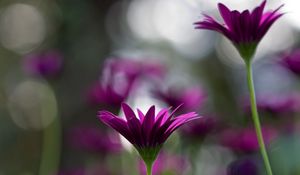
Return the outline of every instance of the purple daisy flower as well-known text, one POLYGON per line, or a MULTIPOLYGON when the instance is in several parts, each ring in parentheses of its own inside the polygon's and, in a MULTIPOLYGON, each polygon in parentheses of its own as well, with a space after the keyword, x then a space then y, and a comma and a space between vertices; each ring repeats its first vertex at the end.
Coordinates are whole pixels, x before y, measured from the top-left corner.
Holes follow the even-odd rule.
MULTIPOLYGON (((257 107, 260 112, 264 112, 272 114, 274 116, 284 116, 289 115, 295 113, 299 111, 300 103, 300 98, 299 94, 293 94, 291 95, 286 95, 282 96, 274 95, 269 95, 259 96, 257 99, 257 107)), ((252 112, 251 111, 250 100, 246 100, 244 103, 244 110, 248 113, 252 112)))
POLYGON ((119 59, 115 58, 116 59, 109 59, 106 64, 106 66, 110 71, 117 72, 123 72, 129 77, 130 77, 134 78, 139 76, 154 77, 159 77, 164 76, 165 72, 165 67, 161 64, 159 62, 151 61, 140 61, 131 59, 127 59, 123 58, 119 59))
POLYGON ((181 112, 189 111, 194 110, 198 110, 203 104, 206 99, 206 94, 201 88, 195 87, 191 88, 178 90, 175 90, 170 88, 165 91, 164 90, 156 89, 153 92, 154 96, 158 99, 165 103, 166 105, 174 107, 182 104, 180 111, 181 112))
POLYGON ((280 62, 280 63, 294 73, 298 75, 300 75, 300 49, 296 49, 298 50, 295 50, 289 53, 285 53, 281 55, 282 59, 280 62))
POLYGON ((216 130, 218 126, 218 122, 216 118, 212 117, 202 117, 202 118, 194 122, 192 122, 184 126, 181 130, 181 134, 185 137, 190 139, 199 140, 201 141, 207 134, 211 133, 216 130))
POLYGON ((62 69, 63 62, 63 58, 61 54, 59 52, 55 51, 47 51, 49 52, 38 53, 32 54, 25 57, 23 63, 23 67, 25 72, 31 75, 37 76, 52 77, 60 73, 62 69))
POLYGON ((206 15, 204 20, 195 23, 196 29, 203 29, 215 31, 220 33, 227 37, 235 46, 239 52, 242 58, 246 61, 250 61, 254 54, 257 46, 264 36, 268 31, 274 22, 284 14, 278 12, 283 5, 282 5, 275 10, 264 12, 266 0, 264 0, 260 5, 250 12, 249 10, 245 10, 242 12, 235 10, 232 11, 225 6, 224 4, 220 3, 218 5, 220 13, 225 23, 225 24, 220 23, 210 16, 206 15))
POLYGON ((169 115, 169 109, 163 109, 155 116, 155 106, 151 107, 145 115, 138 108, 138 119, 134 112, 127 104, 123 103, 122 108, 126 118, 125 120, 107 111, 99 111, 98 116, 101 121, 114 129, 122 135, 136 148, 140 155, 143 159, 146 165, 148 170, 152 168, 152 164, 156 159, 159 152, 164 143, 173 132, 178 128, 184 124, 195 119, 199 118, 195 112, 192 112, 173 117, 176 109, 169 115))
POLYGON ((127 59, 110 59, 105 62, 103 73, 101 78, 101 82, 96 82, 90 87, 86 93, 87 102, 92 105, 101 105, 110 106, 114 107, 119 108, 122 102, 126 100, 129 96, 131 92, 133 92, 135 88, 141 81, 142 77, 152 80, 158 77, 162 77, 164 73, 164 69, 162 65, 154 62, 141 62, 133 60, 127 59))
MULTIPOLYGON (((259 149, 259 145, 257 139, 255 129, 251 127, 247 128, 235 128, 227 129, 222 132, 220 140, 223 145, 235 151, 248 153, 249 152, 254 152, 258 150, 259 149)), ((262 128, 262 132, 265 144, 268 145, 272 142, 271 141, 277 137, 277 131, 272 128, 266 126, 262 128)))
POLYGON ((87 101, 90 105, 95 106, 99 105, 110 106, 118 108, 120 107, 121 103, 127 99, 131 90, 132 86, 128 84, 124 84, 123 89, 119 89, 113 88, 119 84, 111 81, 107 84, 102 84, 98 82, 94 83, 88 90, 86 95, 87 101))
POLYGON ((96 165, 98 166, 93 165, 89 165, 88 169, 87 167, 75 168, 67 170, 63 170, 56 174, 57 175, 112 175, 108 168, 102 165, 103 166, 96 165))
POLYGON ((93 152, 97 152, 103 154, 120 152, 122 147, 118 135, 112 133, 108 133, 98 128, 93 127, 89 126, 78 126, 80 127, 75 127, 70 130, 68 137, 72 146, 73 146, 80 149, 93 152))

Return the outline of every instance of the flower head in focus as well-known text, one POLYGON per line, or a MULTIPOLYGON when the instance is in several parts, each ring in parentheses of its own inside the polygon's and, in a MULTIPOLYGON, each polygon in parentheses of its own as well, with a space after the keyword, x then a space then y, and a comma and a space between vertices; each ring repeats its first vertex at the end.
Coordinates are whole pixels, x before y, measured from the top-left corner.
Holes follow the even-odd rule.
MULTIPOLYGON (((157 159, 153 166, 153 175, 171 174, 174 175, 182 175, 188 169, 187 160, 186 158, 178 155, 169 154, 171 153, 162 152, 157 158, 157 159)), ((139 162, 139 166, 140 174, 142 175, 146 175, 146 170, 141 161, 139 162)))
POLYGON ((31 54, 25 57, 23 63, 23 68, 25 72, 31 75, 38 76, 48 77, 52 77, 60 73, 62 69, 63 63, 63 58, 61 54, 59 52, 55 51, 50 51, 46 52, 31 54))
POLYGON ((122 119, 107 111, 100 111, 98 116, 101 121, 114 129, 122 135, 135 147, 146 164, 150 163, 151 164, 155 161, 160 150, 164 143, 173 132, 178 128, 184 124, 195 119, 199 118, 195 112, 191 112, 174 117, 175 110, 170 114, 168 109, 163 109, 155 116, 155 106, 151 107, 145 115, 139 110, 137 110, 138 114, 138 119, 134 112, 127 104, 123 103, 122 108, 126 118, 126 120, 122 119))
POLYGON ((264 0, 261 4, 252 11, 246 10, 242 12, 235 10, 232 11, 225 6, 224 4, 220 3, 218 5, 220 13, 225 23, 225 24, 220 23, 210 16, 206 15, 204 20, 195 23, 196 28, 199 29, 213 30, 222 34, 225 36, 232 42, 239 52, 241 56, 245 61, 249 62, 255 53, 257 46, 264 36, 268 31, 275 21, 279 19, 283 14, 283 13, 278 12, 282 6, 282 5, 275 10, 264 12, 264 9, 266 4, 266 0, 264 0))

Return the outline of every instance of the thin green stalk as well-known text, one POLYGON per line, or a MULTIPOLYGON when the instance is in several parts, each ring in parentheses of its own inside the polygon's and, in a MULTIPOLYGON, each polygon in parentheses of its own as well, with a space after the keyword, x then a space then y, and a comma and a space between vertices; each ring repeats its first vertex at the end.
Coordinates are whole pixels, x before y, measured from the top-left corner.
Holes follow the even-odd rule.
POLYGON ((268 175, 273 175, 269 159, 267 153, 263 138, 261 127, 261 126, 257 109, 255 93, 254 85, 253 80, 252 70, 252 66, 251 62, 247 63, 246 62, 247 74, 247 78, 248 86, 250 94, 251 108, 252 113, 252 117, 254 124, 258 141, 260 149, 260 150, 268 175))
POLYGON ((152 167, 153 163, 154 162, 150 163, 152 162, 147 163, 145 162, 147 170, 147 175, 152 175, 152 168, 153 166, 152 167))
POLYGON ((43 134, 43 139, 40 166, 39 171, 39 175, 42 175, 55 174, 59 167, 60 153, 61 140, 61 136, 60 119, 56 117, 53 122, 48 127, 44 129, 43 134))

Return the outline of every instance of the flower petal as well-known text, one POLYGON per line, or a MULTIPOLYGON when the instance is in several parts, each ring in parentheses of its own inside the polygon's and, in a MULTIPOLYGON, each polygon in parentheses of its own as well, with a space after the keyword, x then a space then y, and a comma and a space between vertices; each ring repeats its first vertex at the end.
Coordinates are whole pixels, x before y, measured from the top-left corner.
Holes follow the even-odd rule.
POLYGON ((126 103, 122 103, 122 108, 124 112, 125 116, 128 122, 131 118, 136 118, 136 117, 133 111, 126 103))
POLYGON ((122 119, 117 117, 113 114, 107 111, 100 111, 98 114, 99 119, 104 123, 109 126, 116 130, 118 132, 126 138, 129 142, 134 143, 134 140, 128 127, 126 122, 122 119))
POLYGON ((231 12, 224 4, 220 3, 218 3, 218 5, 219 11, 224 21, 228 27, 229 31, 232 27, 231 14, 231 12))

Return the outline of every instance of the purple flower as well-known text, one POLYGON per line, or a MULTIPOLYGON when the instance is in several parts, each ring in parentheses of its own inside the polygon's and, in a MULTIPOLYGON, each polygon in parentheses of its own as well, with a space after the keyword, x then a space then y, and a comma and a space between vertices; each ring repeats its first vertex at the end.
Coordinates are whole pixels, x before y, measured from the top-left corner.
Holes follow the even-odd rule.
POLYGON ((203 90, 197 87, 193 87, 193 88, 179 90, 175 90, 170 88, 165 91, 159 89, 155 89, 153 92, 154 96, 169 106, 175 107, 181 105, 182 105, 180 111, 184 112, 199 109, 203 104, 206 99, 206 95, 203 90))
POLYGON ((106 64, 106 66, 110 71, 117 72, 123 72, 129 77, 135 78, 139 76, 144 76, 149 77, 153 76, 154 77, 159 77, 164 76, 165 72, 165 67, 161 64, 159 62, 151 61, 152 60, 144 61, 146 60, 140 61, 131 59, 127 59, 121 58, 119 59, 115 58, 113 59, 109 59, 106 64))
MULTIPOLYGON (((293 94, 291 95, 280 96, 276 95, 271 95, 259 96, 257 99, 257 107, 260 112, 266 112, 271 114, 275 116, 281 116, 287 114, 291 114, 296 112, 299 111, 300 103, 300 96, 297 94, 293 94)), ((244 109, 245 111, 250 113, 251 111, 250 102, 248 99, 244 104, 244 109)))
POLYGON ((85 175, 85 173, 84 169, 73 169, 71 170, 65 170, 58 173, 57 175, 85 175))
POLYGON ((86 151, 97 152, 103 154, 119 152, 121 149, 121 144, 118 135, 113 135, 113 133, 108 133, 98 128, 87 126, 81 126, 79 127, 75 127, 71 129, 68 136, 69 136, 70 143, 75 147, 86 151))
POLYGON ((300 49, 299 49, 297 50, 296 50, 290 53, 286 53, 282 54, 282 60, 279 62, 283 63, 281 64, 293 72, 298 75, 300 75, 300 49))
POLYGON ((109 84, 102 84, 98 82, 95 83, 88 89, 87 94, 87 102, 91 105, 99 105, 112 106, 118 108, 120 107, 121 103, 127 99, 131 90, 132 86, 128 84, 124 84, 123 89, 118 89, 114 88, 121 84, 117 83, 113 83, 115 82, 111 81, 107 83, 109 84))
POLYGON ((122 102, 126 100, 129 96, 131 92, 133 92, 136 86, 138 86, 142 77, 144 78, 152 79, 163 76, 164 68, 160 64, 152 62, 141 62, 128 59, 111 59, 106 61, 104 66, 103 73, 101 78, 101 82, 97 82, 92 85, 88 90, 86 95, 88 103, 92 105, 99 105, 111 106, 119 108, 122 102))
POLYGON ((266 0, 264 0, 260 5, 250 12, 249 10, 245 10, 242 12, 235 10, 231 11, 222 3, 218 3, 219 11, 225 23, 225 24, 220 23, 210 16, 206 15, 204 20, 195 23, 197 29, 201 29, 212 30, 220 33, 227 37, 235 46, 239 52, 241 56, 245 61, 249 61, 253 56, 256 50, 257 45, 262 39, 274 22, 284 14, 278 12, 282 6, 278 7, 276 10, 265 12, 264 11, 266 0))
POLYGON ((213 117, 202 117, 196 121, 189 123, 183 127, 182 126, 181 132, 183 135, 185 137, 197 140, 199 139, 203 139, 207 134, 211 133, 216 129, 218 124, 217 120, 213 117))
POLYGON ((89 165, 89 167, 87 168, 76 168, 67 170, 63 170, 56 174, 59 175, 112 175, 112 174, 106 167, 102 165, 102 166, 89 165))
POLYGON ((63 62, 63 58, 58 51, 48 51, 48 52, 36 53, 29 55, 25 57, 23 63, 23 67, 25 72, 31 75, 37 76, 52 77, 60 73, 62 69, 63 62))
MULTIPOLYGON (((153 175, 171 174, 174 175, 182 175, 187 169, 188 168, 187 161, 185 158, 177 155, 173 155, 169 153, 162 152, 158 157, 156 161, 153 166, 153 175)), ((146 175, 146 170, 142 162, 139 162, 139 170, 141 175, 146 175)))
POLYGON ((229 165, 227 171, 227 175, 259 175, 259 168, 257 164, 256 165, 256 161, 250 158, 243 158, 245 159, 240 159, 233 162, 229 165))
POLYGON ((98 115, 101 121, 114 129, 122 135, 136 148, 146 164, 150 162, 152 164, 155 160, 162 146, 169 136, 178 128, 184 124, 192 120, 199 118, 196 113, 192 112, 173 117, 176 109, 169 115, 169 109, 163 109, 155 116, 155 106, 151 107, 145 115, 139 110, 137 110, 138 114, 138 119, 133 111, 127 104, 123 103, 122 108, 126 118, 126 120, 122 119, 107 111, 100 111, 98 115))
MULTIPOLYGON (((258 150, 259 149, 259 145, 258 144, 255 130, 251 127, 252 128, 233 128, 224 130, 221 134, 221 143, 225 146, 235 151, 248 153, 246 152, 254 152, 258 150)), ((268 145, 275 137, 276 139, 277 134, 276 130, 270 127, 263 127, 262 130, 263 135, 265 144, 268 145)))

